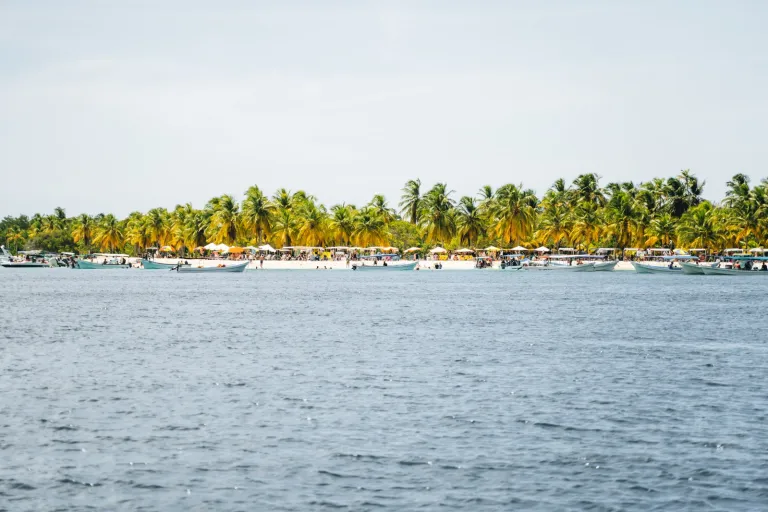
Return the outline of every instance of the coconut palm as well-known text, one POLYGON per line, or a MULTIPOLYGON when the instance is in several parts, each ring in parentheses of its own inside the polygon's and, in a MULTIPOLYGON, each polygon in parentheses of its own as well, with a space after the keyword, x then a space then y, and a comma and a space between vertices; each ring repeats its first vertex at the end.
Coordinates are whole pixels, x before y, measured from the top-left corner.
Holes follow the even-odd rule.
POLYGON ((605 196, 602 190, 599 186, 599 177, 596 173, 580 174, 573 182, 573 189, 572 193, 576 203, 592 203, 599 206, 603 206, 606 202, 605 196))
POLYGON ((376 194, 372 199, 368 206, 372 208, 381 219, 387 225, 395 219, 396 215, 394 210, 388 207, 388 205, 385 196, 380 194, 376 194))
POLYGON ((563 242, 567 240, 573 225, 568 207, 562 204, 556 202, 547 205, 543 211, 539 230, 536 235, 536 239, 545 244, 550 243, 559 248, 563 242))
POLYGON ((328 226, 332 237, 338 243, 347 246, 351 243, 351 239, 354 229, 356 212, 354 208, 348 205, 341 204, 332 207, 328 226))
POLYGON ((24 241, 24 233, 19 229, 15 227, 10 227, 6 234, 6 239, 9 244, 13 243, 13 251, 17 253, 19 242, 24 241))
POLYGON ((123 228, 120 221, 113 214, 106 214, 98 226, 94 240, 103 250, 107 250, 114 253, 119 247, 122 247, 124 240, 123 228))
POLYGON ((486 230, 485 222, 481 211, 474 198, 467 196, 463 196, 460 200, 456 208, 456 225, 460 243, 473 246, 486 230))
POLYGON ((90 215, 83 213, 77 217, 74 223, 72 234, 73 240, 77 243, 82 242, 85 248, 87 253, 90 253, 91 242, 93 241, 94 236, 97 226, 95 221, 90 215))
POLYGON ((146 232, 149 238, 150 243, 157 244, 157 247, 168 245, 170 236, 170 222, 169 215, 166 209, 162 208, 153 208, 147 212, 144 218, 146 225, 146 232))
POLYGON ((627 190, 623 187, 618 190, 614 191, 607 205, 606 211, 607 221, 606 230, 608 234, 614 238, 617 247, 623 249, 629 247, 633 240, 633 234, 635 227, 637 214, 636 203, 631 190, 627 190))
POLYGON ((426 231, 426 242, 431 243, 437 242, 442 244, 451 239, 455 231, 455 217, 453 213, 454 202, 450 197, 453 191, 447 191, 447 185, 443 183, 437 183, 423 198, 421 202, 421 208, 419 214, 419 219, 426 231))
POLYGON ((651 221, 647 231, 650 236, 645 240, 645 245, 651 247, 660 244, 665 247, 669 247, 675 238, 676 234, 676 223, 670 214, 666 213, 654 218, 651 221))
POLYGON ((239 206, 234 198, 230 195, 225 194, 216 199, 212 211, 209 228, 206 232, 207 236, 216 243, 224 243, 230 245, 234 243, 238 236, 240 230, 239 211, 239 206))
POLYGON ((258 187, 254 185, 249 188, 246 192, 245 198, 242 204, 242 212, 241 216, 244 228, 250 236, 255 236, 258 244, 261 244, 263 237, 271 235, 272 221, 276 208, 262 192, 258 187))
POLYGON ((508 184, 497 189, 490 211, 492 218, 494 235, 501 239, 502 243, 507 244, 513 243, 517 245, 531 237, 533 232, 536 219, 536 208, 538 201, 532 190, 523 190, 521 184, 519 187, 512 184, 508 184))
POLYGON ((352 239, 355 244, 365 247, 384 245, 388 243, 387 237, 386 224, 378 211, 371 207, 363 207, 354 218, 354 226, 352 234, 352 239))
POLYGON ((297 218, 291 210, 280 208, 276 214, 272 226, 272 234, 275 244, 280 247, 291 246, 298 232, 299 223, 297 218))
MULTIPOLYGON (((148 226, 144 216, 141 212, 132 212, 125 221, 126 230, 125 231, 125 241, 132 245, 136 254, 143 252, 151 243, 151 239, 148 230, 148 226)), ((98 225, 101 221, 96 221, 98 225)))
POLYGON ((318 207, 313 201, 308 201, 303 204, 299 210, 299 222, 298 237, 301 242, 308 246, 324 246, 327 236, 328 221, 327 214, 324 207, 318 207))
POLYGON ((211 213, 206 211, 195 210, 184 217, 183 234, 185 245, 191 249, 204 246, 207 242, 206 231, 210 225, 210 219, 211 213))
POLYGON ((568 238, 576 245, 583 244, 588 247, 597 243, 603 230, 603 220, 601 215, 601 211, 594 202, 582 202, 576 209, 573 214, 573 226, 568 238))
POLYGON ((723 244, 723 234, 722 229, 718 222, 717 211, 709 202, 704 202, 689 210, 681 219, 677 229, 677 234, 681 243, 692 246, 710 249, 719 249, 723 244))
POLYGON ((421 183, 420 179, 416 179, 408 181, 402 191, 403 192, 399 206, 401 209, 401 215, 415 225, 419 220, 422 199, 421 192, 421 183))

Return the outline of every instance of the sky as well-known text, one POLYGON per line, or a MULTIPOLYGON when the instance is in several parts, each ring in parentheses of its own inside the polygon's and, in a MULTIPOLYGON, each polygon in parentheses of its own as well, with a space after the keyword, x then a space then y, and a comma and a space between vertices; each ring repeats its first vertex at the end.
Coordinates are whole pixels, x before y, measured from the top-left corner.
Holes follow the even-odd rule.
POLYGON ((261 1, 134 0, 125 2, 0 0, 0 216, 49 212, 61 205, 69 214, 110 212, 120 215, 189 202, 200 208, 213 196, 229 193, 239 198, 254 183, 270 195, 279 188, 307 191, 328 206, 341 202, 362 205, 381 192, 396 207, 404 182, 419 177, 426 188, 443 181, 459 195, 475 195, 482 185, 521 184, 542 194, 558 177, 571 181, 581 173, 596 172, 602 181, 644 181, 689 169, 706 182, 705 197, 719 201, 732 174, 744 172, 756 182, 767 176, 768 146, 765 141, 768 118, 768 2, 691 0, 407 1, 261 1))

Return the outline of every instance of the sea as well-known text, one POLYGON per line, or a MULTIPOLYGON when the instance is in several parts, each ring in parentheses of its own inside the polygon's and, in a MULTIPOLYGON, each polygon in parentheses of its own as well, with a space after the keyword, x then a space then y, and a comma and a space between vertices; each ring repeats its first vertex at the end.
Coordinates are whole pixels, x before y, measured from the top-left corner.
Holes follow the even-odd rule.
POLYGON ((0 269, 0 511, 140 511, 671 510, 765 510, 768 506, 768 279, 706 276, 494 271, 353 272, 340 270, 250 271, 243 274, 190 274, 140 270, 0 269))

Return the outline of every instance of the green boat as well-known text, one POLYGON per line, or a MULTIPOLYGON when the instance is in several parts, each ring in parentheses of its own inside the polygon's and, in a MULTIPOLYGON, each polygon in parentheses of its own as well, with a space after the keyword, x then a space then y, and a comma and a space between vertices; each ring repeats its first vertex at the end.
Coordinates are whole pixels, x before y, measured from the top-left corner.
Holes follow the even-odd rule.
MULTIPOLYGON (((145 259, 141 259, 142 267, 146 270, 174 270, 180 265, 176 263, 160 263, 152 261, 145 259)), ((182 264, 182 266, 191 266, 188 264, 182 264)))
POLYGON ((94 270, 97 269, 101 270, 114 269, 125 269, 131 266, 128 264, 115 264, 109 263, 105 264, 99 263, 94 263, 89 261, 83 260, 77 260, 75 268, 82 269, 90 269, 94 270))

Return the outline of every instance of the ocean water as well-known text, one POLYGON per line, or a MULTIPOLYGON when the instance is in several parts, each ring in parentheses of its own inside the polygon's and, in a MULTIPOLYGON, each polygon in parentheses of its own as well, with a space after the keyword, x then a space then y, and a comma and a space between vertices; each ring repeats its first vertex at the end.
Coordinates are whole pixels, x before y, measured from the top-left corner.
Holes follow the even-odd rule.
POLYGON ((259 271, 221 275, 184 275, 163 271, 117 270, 0 270, 0 511, 81 510, 209 511, 294 510, 753 510, 768 507, 768 321, 765 314, 768 280, 622 273, 430 272, 259 271))

